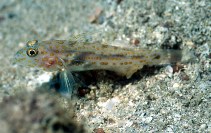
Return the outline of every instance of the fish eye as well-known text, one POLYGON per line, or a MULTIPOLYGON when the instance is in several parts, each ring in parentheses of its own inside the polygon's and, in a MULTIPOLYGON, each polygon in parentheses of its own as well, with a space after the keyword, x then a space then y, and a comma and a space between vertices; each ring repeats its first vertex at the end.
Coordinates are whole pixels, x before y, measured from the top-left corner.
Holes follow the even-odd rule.
POLYGON ((38 50, 37 49, 33 49, 31 48, 26 51, 28 52, 26 52, 29 57, 34 57, 38 54, 38 50))

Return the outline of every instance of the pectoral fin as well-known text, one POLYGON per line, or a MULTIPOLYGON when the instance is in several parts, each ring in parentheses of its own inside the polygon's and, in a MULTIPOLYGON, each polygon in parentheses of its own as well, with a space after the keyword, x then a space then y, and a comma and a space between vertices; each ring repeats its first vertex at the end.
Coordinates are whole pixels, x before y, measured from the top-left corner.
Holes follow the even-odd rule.
POLYGON ((74 90, 76 86, 76 83, 72 74, 70 71, 65 70, 61 72, 60 71, 61 86, 59 90, 60 93, 64 96, 68 98, 71 98, 73 92, 73 88, 74 90))

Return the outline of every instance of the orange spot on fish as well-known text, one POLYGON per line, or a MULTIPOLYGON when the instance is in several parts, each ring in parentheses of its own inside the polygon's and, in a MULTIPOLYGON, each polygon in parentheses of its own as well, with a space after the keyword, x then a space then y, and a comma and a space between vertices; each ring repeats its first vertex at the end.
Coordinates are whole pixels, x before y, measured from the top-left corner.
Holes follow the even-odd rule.
POLYGON ((43 55, 47 54, 47 52, 42 50, 39 52, 43 55))
POLYGON ((54 56, 54 53, 50 53, 50 56, 54 56))
POLYGON ((147 61, 145 60, 140 60, 140 63, 145 63, 147 61))
POLYGON ((63 44, 64 42, 65 41, 59 40, 57 40, 59 44, 63 44))
POLYGON ((57 64, 60 66, 63 66, 63 63, 59 61, 57 64))
POLYGON ((48 67, 48 68, 56 63, 55 60, 55 58, 47 58, 49 59, 45 62, 45 66, 48 67))
POLYGON ((55 50, 55 53, 59 53, 59 50, 55 50))
POLYGON ((100 62, 101 65, 108 65, 108 62, 100 62))
POLYGON ((127 65, 128 63, 129 62, 124 62, 124 65, 127 65))
POLYGON ((48 60, 48 57, 43 57, 45 58, 42 58, 43 63, 44 62, 48 60))
POLYGON ((108 45, 102 45, 102 48, 108 48, 108 45))

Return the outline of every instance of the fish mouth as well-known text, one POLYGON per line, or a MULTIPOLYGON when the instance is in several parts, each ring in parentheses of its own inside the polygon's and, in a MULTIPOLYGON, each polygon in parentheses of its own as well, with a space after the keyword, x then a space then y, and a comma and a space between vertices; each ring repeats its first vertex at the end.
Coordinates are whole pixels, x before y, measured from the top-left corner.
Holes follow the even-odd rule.
POLYGON ((12 61, 14 64, 18 64, 22 62, 24 59, 25 61, 25 58, 20 56, 19 52, 20 54, 19 50, 14 56, 14 59, 13 57, 12 61))
POLYGON ((26 59, 24 54, 26 50, 25 48, 18 50, 13 57, 15 57, 13 59, 14 63, 18 63, 24 61, 22 60, 26 59))
POLYGON ((15 64, 20 64, 21 61, 20 58, 13 57, 15 58, 12 59, 12 63, 15 64))

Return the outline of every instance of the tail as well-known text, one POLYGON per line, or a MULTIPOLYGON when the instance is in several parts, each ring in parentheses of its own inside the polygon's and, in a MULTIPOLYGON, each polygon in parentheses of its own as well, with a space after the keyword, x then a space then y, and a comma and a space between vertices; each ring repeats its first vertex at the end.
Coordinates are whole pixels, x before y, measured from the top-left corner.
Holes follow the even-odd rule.
POLYGON ((159 65, 168 64, 174 64, 178 62, 185 63, 192 61, 196 58, 195 57, 193 53, 187 49, 181 50, 175 50, 169 49, 171 50, 159 50, 154 53, 153 53, 150 55, 151 59, 150 58, 151 62, 150 61, 149 65, 156 65, 161 64, 159 65))
POLYGON ((183 54, 181 53, 183 53, 182 50, 167 50, 168 56, 167 55, 168 59, 167 61, 169 61, 169 63, 173 64, 179 62, 181 62, 183 54))
POLYGON ((167 50, 167 56, 165 57, 168 57, 167 63, 169 63, 173 64, 178 62, 185 63, 191 62, 195 61, 196 57, 195 59, 194 53, 187 48, 186 49, 180 50, 167 50))
POLYGON ((194 52, 187 48, 186 48, 182 50, 182 57, 181 62, 184 63, 192 62, 196 62, 197 60, 196 55, 195 57, 194 52))

